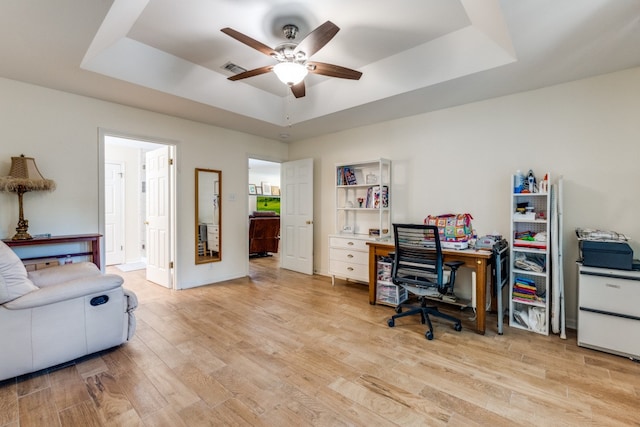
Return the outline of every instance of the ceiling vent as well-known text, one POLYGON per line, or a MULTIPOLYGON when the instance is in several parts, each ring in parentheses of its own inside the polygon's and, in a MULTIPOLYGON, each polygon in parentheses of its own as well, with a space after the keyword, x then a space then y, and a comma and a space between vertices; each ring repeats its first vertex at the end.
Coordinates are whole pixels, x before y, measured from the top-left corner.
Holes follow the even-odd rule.
POLYGON ((221 67, 222 68, 234 74, 239 74, 247 71, 246 69, 230 62, 228 62, 221 67))

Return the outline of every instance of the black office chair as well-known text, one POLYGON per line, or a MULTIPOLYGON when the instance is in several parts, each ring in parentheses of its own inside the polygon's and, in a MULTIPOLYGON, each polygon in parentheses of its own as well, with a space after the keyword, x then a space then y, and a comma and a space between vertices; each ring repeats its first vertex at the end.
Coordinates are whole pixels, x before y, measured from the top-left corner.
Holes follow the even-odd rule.
POLYGON ((401 286, 411 293, 417 296, 420 303, 417 307, 413 305, 401 304, 396 307, 396 313, 388 321, 388 327, 395 327, 395 319, 420 313, 422 324, 426 323, 430 329, 424 334, 429 341, 433 339, 433 327, 429 316, 433 315, 454 322, 455 331, 461 331, 462 327, 459 319, 439 311, 437 307, 427 305, 427 296, 439 297, 453 293, 456 271, 465 262, 458 261, 444 263, 437 226, 416 224, 393 224, 395 245, 395 251, 393 255, 392 280, 394 284, 401 286), (407 312, 402 312, 402 308, 409 308, 407 312))

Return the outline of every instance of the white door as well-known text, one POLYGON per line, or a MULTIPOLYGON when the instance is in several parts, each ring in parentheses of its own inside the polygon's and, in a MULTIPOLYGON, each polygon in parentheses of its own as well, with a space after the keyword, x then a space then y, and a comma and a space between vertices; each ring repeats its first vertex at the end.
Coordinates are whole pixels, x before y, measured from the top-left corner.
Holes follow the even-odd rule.
POLYGON ((172 289, 170 261, 170 186, 169 147, 166 146, 146 153, 146 178, 147 186, 146 209, 147 216, 146 225, 147 261, 146 276, 147 280, 172 289))
POLYGON ((307 274, 313 274, 313 159, 304 159, 281 164, 281 241, 282 245, 281 256, 281 267, 307 274))
POLYGON ((121 163, 113 163, 105 162, 105 169, 105 261, 106 265, 112 265, 124 263, 124 175, 124 165, 121 163))

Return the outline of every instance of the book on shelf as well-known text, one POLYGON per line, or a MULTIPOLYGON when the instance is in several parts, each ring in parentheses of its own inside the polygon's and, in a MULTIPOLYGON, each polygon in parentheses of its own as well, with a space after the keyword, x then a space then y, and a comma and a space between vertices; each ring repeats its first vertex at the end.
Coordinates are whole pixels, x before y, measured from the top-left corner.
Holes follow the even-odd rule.
POLYGON ((356 170, 350 166, 337 167, 337 185, 357 185, 358 181, 357 177, 356 170))
POLYGON ((389 199, 388 190, 388 186, 373 186, 368 188, 365 207, 379 209, 380 207, 387 208, 389 199))

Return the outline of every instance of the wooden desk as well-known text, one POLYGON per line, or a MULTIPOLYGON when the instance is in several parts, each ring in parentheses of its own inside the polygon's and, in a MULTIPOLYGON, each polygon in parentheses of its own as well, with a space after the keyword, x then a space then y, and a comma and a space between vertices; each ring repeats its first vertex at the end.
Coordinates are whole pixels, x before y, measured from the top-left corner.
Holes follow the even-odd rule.
MULTIPOLYGON (((493 256, 492 252, 487 250, 449 250, 443 249, 444 261, 460 261, 464 262, 464 266, 473 269, 476 273, 476 332, 484 335, 485 330, 487 276, 487 268, 493 256)), ((378 257, 386 256, 395 249, 394 245, 387 242, 368 242, 369 248, 369 304, 375 304, 376 296, 377 270, 377 263, 378 257)))
MULTIPOLYGON (((66 243, 89 242, 89 251, 83 252, 68 253, 64 252, 57 253, 53 255, 46 256, 47 258, 52 257, 81 256, 89 256, 92 258, 92 262, 99 268, 101 267, 100 252, 100 247, 99 240, 101 236, 100 234, 84 234, 80 235, 71 235, 53 236, 45 238, 37 238, 26 240, 19 240, 3 239, 4 244, 5 243, 10 247, 23 247, 53 245, 57 245, 66 243)), ((22 260, 41 258, 39 257, 35 257, 33 258, 25 258, 22 260)))

